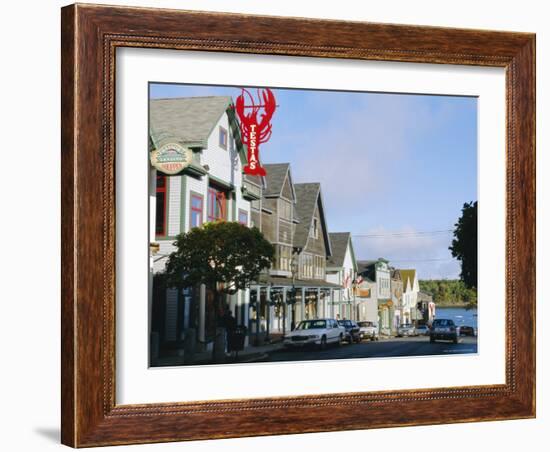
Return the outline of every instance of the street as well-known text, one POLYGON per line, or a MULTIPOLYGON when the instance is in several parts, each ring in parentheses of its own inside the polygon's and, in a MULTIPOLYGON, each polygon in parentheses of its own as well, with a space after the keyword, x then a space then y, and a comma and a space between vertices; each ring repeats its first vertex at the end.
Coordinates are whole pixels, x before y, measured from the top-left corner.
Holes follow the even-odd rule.
POLYGON ((425 336, 417 337, 395 338, 382 338, 378 341, 366 341, 356 344, 349 344, 345 343, 341 346, 329 346, 325 351, 312 348, 289 350, 283 349, 270 352, 267 357, 260 360, 264 362, 297 361, 360 358, 399 357, 408 356, 443 355, 477 353, 477 337, 461 337, 458 344, 440 341, 430 344, 429 337, 425 336))

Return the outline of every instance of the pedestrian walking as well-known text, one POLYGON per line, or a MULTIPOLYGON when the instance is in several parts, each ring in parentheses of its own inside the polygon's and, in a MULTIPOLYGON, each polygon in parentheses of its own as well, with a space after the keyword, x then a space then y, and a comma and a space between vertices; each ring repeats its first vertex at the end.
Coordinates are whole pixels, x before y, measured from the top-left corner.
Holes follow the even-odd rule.
POLYGON ((223 317, 223 325, 225 329, 225 340, 226 352, 229 353, 232 351, 229 342, 229 338, 233 333, 237 327, 237 323, 236 319, 232 314, 231 310, 227 309, 223 317))

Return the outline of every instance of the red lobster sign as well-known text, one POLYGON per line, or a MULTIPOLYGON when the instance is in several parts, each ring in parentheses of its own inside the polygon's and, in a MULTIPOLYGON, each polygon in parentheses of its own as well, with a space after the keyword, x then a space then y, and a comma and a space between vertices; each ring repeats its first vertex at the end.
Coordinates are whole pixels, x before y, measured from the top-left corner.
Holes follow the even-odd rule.
POLYGON ((249 91, 243 88, 241 94, 237 97, 235 108, 240 120, 240 127, 242 142, 248 147, 247 158, 248 163, 243 169, 246 174, 263 176, 267 175, 265 169, 261 166, 259 158, 259 145, 266 142, 270 139, 272 132, 272 126, 270 122, 276 108, 275 96, 269 88, 259 89, 257 91, 259 102, 256 104, 252 95, 249 91), (245 105, 245 97, 250 103, 250 105, 245 105), (258 119, 258 115, 263 108, 263 112, 258 119))

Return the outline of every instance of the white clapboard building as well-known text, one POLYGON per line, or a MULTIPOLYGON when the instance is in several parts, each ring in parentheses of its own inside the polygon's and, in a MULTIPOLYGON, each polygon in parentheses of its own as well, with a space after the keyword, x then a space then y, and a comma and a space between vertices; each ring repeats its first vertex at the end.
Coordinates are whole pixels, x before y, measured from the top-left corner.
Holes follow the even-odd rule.
POLYGON ((353 248, 351 234, 348 232, 340 232, 334 233, 329 233, 332 251, 332 255, 328 258, 326 266, 326 280, 342 288, 334 291, 329 310, 325 315, 341 319, 346 319, 359 320, 356 302, 356 295, 353 287, 357 276, 357 265, 353 248))
MULTIPOLYGON (((237 221, 250 227, 251 215, 251 201, 259 198, 250 191, 243 189, 243 167, 246 162, 245 150, 240 140, 239 128, 233 107, 231 97, 214 96, 162 99, 150 100, 150 150, 161 149, 165 144, 174 143, 192 150, 192 163, 177 175, 166 175, 151 168, 151 240, 156 251, 152 257, 152 273, 156 274, 164 269, 168 256, 174 249, 173 243, 176 236, 208 221, 222 220, 237 221)), ((150 329, 161 345, 181 340, 188 330, 192 332, 200 343, 207 344, 215 330, 213 311, 213 298, 203 286, 198 288, 179 293, 176 289, 164 289, 150 294, 150 329)), ((238 323, 247 324, 249 294, 247 290, 228 297, 227 301, 238 323)))

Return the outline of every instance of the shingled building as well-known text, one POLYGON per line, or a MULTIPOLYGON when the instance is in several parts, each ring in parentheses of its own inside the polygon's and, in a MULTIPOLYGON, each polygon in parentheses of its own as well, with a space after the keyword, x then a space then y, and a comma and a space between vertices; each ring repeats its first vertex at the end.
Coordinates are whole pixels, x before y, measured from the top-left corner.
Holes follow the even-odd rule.
POLYGON ((261 222, 259 226, 264 236, 276 246, 276 259, 271 269, 262 275, 258 282, 251 287, 251 331, 260 342, 269 337, 283 334, 291 329, 301 320, 323 317, 329 315, 334 292, 342 287, 326 280, 326 263, 332 252, 325 218, 320 183, 293 184, 290 163, 264 165, 267 173, 261 203, 261 222))

